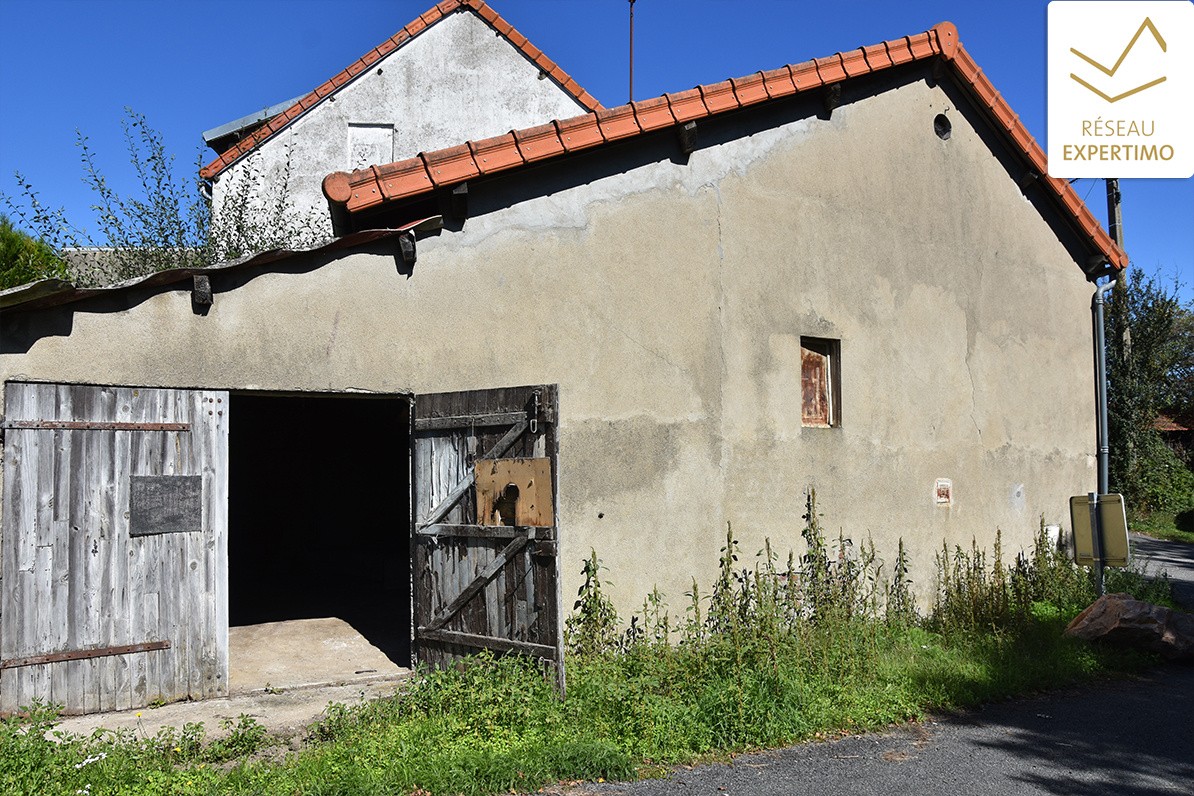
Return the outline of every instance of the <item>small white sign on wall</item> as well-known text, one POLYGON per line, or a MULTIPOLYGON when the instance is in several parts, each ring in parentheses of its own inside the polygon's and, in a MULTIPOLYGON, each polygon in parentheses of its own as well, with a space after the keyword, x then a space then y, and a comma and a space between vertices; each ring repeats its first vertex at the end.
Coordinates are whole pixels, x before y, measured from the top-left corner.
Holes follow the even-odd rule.
POLYGON ((1194 174, 1194 31, 1194 3, 1184 0, 1055 0, 1048 5, 1047 68, 1048 106, 1048 175, 1063 178, 1117 178, 1150 177, 1187 178, 1194 174))

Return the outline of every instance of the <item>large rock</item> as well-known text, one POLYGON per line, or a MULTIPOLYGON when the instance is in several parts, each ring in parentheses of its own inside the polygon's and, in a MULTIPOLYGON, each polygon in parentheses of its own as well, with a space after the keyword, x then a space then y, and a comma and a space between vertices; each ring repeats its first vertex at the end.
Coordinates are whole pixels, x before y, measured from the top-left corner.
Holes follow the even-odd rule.
POLYGON ((1091 641, 1098 640, 1120 645, 1136 647, 1159 653, 1167 659, 1194 662, 1194 614, 1180 612, 1134 599, 1130 594, 1116 593, 1100 597, 1072 621, 1065 631, 1067 635, 1091 641))

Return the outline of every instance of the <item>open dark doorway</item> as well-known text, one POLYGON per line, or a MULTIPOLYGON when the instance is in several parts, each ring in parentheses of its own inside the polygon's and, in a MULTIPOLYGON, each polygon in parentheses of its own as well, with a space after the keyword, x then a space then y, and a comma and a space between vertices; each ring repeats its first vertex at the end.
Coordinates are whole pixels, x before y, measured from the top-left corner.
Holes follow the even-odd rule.
POLYGON ((231 641, 234 632, 272 650, 253 651, 278 657, 318 654, 317 646, 331 644, 326 628, 360 637, 399 668, 411 663, 409 509, 409 457, 410 401, 400 397, 232 394, 229 409, 229 615, 232 666, 238 649, 231 641), (301 627, 306 635, 289 637, 284 645, 274 636, 246 636, 246 627, 301 627))

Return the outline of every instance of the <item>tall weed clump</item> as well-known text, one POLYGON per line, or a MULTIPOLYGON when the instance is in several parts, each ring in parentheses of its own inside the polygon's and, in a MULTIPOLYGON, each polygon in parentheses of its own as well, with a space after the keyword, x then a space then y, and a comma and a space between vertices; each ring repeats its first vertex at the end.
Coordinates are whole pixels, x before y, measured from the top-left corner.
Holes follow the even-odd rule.
MULTIPOLYGON (((0 793, 194 793, 481 794, 531 791, 558 780, 625 778, 669 764, 885 726, 937 708, 955 708, 1149 664, 1149 656, 1100 648, 1062 637, 1063 624, 1094 595, 1089 574, 1059 555, 1041 531, 1032 549, 1005 566, 1001 540, 990 553, 973 544, 938 554, 939 592, 928 617, 918 614, 902 543, 889 570, 869 542, 856 545, 842 533, 827 539, 813 492, 809 492, 802 531, 804 552, 780 555, 767 540, 751 561, 729 525, 714 580, 705 590, 694 579, 682 612, 673 616, 664 595, 654 588, 629 622, 621 622, 611 600, 596 551, 583 560, 583 584, 566 626, 568 690, 564 699, 543 663, 520 656, 483 653, 437 671, 421 670, 391 698, 330 707, 324 720, 311 727, 303 749, 281 758, 263 728, 242 716, 227 739, 205 742, 200 725, 152 735, 128 731, 45 740, 57 718, 46 706, 34 706, 27 718, 0 721, 0 793)), ((1168 583, 1129 573, 1142 588, 1163 590, 1168 583)))

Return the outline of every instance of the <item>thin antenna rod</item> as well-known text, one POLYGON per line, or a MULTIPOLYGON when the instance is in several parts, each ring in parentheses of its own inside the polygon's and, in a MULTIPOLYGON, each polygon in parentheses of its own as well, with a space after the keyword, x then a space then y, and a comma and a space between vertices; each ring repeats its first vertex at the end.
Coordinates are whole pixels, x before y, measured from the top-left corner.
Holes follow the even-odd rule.
POLYGON ((633 102, 634 88, 634 6, 635 0, 629 0, 629 7, 630 11, 629 16, 629 102, 633 102))

